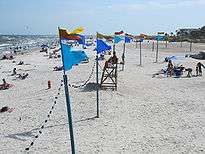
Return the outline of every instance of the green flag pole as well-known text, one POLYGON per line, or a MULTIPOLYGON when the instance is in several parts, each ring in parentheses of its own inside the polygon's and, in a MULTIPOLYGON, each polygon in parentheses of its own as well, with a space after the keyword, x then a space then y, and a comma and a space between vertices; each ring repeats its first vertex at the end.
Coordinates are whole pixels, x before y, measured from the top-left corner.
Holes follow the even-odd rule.
POLYGON ((157 40, 156 53, 156 64, 158 62, 158 58, 159 50, 159 41, 157 36, 157 40))
POLYGON ((152 47, 152 51, 154 51, 154 42, 153 40, 152 47))
POLYGON ((137 44, 138 42, 136 38, 136 40, 136 47, 137 49, 137 44))
MULTIPOLYGON (((71 145, 72 154, 75 154, 75 146, 74 137, 73 128, 72 117, 71 104, 69 94, 68 85, 68 81, 67 76, 65 72, 65 69, 63 69, 63 75, 64 83, 65 93, 66 99, 67 111, 69 126, 70 139, 71 145)), ((62 57, 62 61, 64 65, 63 53, 62 48, 61 38, 60 41, 61 51, 62 57)), ((58 26, 58 30, 60 31, 60 29, 58 26)), ((59 35, 60 37, 60 33, 59 31, 59 35)))
POLYGON ((113 55, 115 52, 115 36, 114 34, 114 38, 113 49, 113 55))
POLYGON ((140 40, 140 66, 142 66, 142 55, 141 44, 142 42, 140 40))
MULTIPOLYGON (((96 54, 96 85, 97 83, 96 88, 97 88, 96 91, 96 99, 97 103, 96 101, 97 105, 96 103, 97 109, 97 116, 95 117, 99 118, 99 78, 98 80, 99 76, 98 78, 99 72, 99 67, 98 69, 99 65, 98 58, 98 54, 96 54)), ((97 36, 96 39, 97 41, 97 36)), ((97 51, 97 46, 96 49, 97 51)))
POLYGON ((192 52, 192 39, 190 42, 190 52, 192 52))
POLYGON ((123 59, 122 63, 123 61, 123 65, 122 70, 124 70, 125 60, 124 62, 125 54, 126 43, 124 41, 123 48, 122 61, 123 59))

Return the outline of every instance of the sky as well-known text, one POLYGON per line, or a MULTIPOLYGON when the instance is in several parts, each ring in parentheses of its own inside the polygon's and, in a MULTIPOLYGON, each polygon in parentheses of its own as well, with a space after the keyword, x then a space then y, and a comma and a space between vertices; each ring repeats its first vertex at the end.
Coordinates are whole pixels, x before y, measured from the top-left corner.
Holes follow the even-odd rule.
POLYGON ((155 34, 159 31, 163 31, 169 33, 181 28, 199 28, 205 25, 205 0, 0 0, 0 34, 26 34, 30 35, 41 34, 58 34, 57 31, 58 26, 68 28, 69 31, 81 26, 85 28, 85 34, 94 34, 97 32, 108 34, 112 34, 116 31, 122 30, 128 33, 136 35, 142 33, 155 34))

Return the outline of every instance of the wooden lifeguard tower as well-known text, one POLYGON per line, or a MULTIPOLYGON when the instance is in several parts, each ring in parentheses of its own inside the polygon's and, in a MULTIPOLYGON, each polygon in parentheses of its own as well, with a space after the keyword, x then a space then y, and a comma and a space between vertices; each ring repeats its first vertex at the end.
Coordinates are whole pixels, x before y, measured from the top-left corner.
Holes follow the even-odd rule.
POLYGON ((117 90, 117 76, 118 74, 117 73, 118 59, 114 54, 113 57, 112 57, 107 61, 105 62, 105 66, 104 66, 102 75, 101 80, 101 84, 100 84, 102 89, 110 89, 117 90))

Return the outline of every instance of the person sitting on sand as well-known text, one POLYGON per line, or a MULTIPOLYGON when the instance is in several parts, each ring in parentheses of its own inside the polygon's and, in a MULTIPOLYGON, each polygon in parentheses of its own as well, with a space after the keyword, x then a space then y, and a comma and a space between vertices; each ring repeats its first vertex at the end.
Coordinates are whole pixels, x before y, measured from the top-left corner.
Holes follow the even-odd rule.
POLYGON ((196 66, 196 76, 202 76, 202 67, 205 68, 205 66, 200 62, 198 62, 196 66))
POLYGON ((23 65, 24 63, 25 62, 21 61, 16 65, 23 65))
POLYGON ((173 72, 173 68, 174 68, 171 60, 169 60, 167 70, 167 78, 170 74, 170 78, 172 76, 173 72))
POLYGON ((15 108, 10 108, 6 106, 5 106, 0 109, 0 113, 7 112, 11 113, 15 108))
POLYGON ((190 77, 188 78, 192 77, 192 68, 188 68, 184 70, 188 72, 187 77, 190 77))
POLYGON ((54 71, 62 71, 63 70, 63 66, 55 66, 54 69, 54 71))
POLYGON ((4 78, 3 80, 2 78, 3 84, 0 85, 0 90, 4 90, 9 88, 9 85, 4 78))
POLYGON ((13 73, 10 75, 13 76, 17 74, 16 69, 15 67, 13 70, 13 73))
POLYGON ((25 74, 24 72, 21 76, 21 74, 17 74, 19 75, 18 78, 21 78, 19 79, 23 80, 27 78, 29 74, 27 73, 25 74))

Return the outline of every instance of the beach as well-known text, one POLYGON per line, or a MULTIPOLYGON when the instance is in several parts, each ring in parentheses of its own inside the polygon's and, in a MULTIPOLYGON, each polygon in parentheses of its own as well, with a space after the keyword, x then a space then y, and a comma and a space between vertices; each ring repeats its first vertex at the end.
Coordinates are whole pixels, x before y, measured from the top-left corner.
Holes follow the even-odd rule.
MULTIPOLYGON (((169 77, 162 75, 152 78, 153 74, 164 68, 168 64, 163 60, 168 56, 175 56, 179 58, 173 64, 183 64, 184 67, 193 69, 194 75, 196 65, 199 61, 205 65, 205 60, 198 60, 191 58, 185 58, 185 54, 192 54, 201 51, 205 51, 205 44, 194 43, 190 52, 190 43, 183 43, 182 49, 179 43, 169 43, 167 49, 164 42, 159 44, 159 54, 158 63, 155 62, 156 48, 152 52, 152 41, 148 42, 146 41, 142 43, 142 66, 139 66, 139 43, 136 49, 135 42, 126 44, 125 61, 125 68, 122 72, 120 64, 118 67, 118 86, 117 91, 109 90, 100 90, 100 116, 96 119, 96 91, 83 88, 69 88, 72 111, 76 153, 87 154, 102 153, 145 154, 143 153, 160 154, 205 153, 205 97, 204 93, 205 89, 205 76, 188 78, 186 77, 179 78, 169 77)), ((16 56, 13 60, 0 60, 0 79, 5 78, 7 82, 14 86, 9 89, 0 91, 0 107, 7 106, 15 109, 10 113, 0 113, 0 153, 4 154, 23 153, 27 153, 25 150, 30 144, 38 133, 56 99, 56 104, 48 121, 38 138, 35 140, 34 145, 30 148, 28 153, 43 154, 44 153, 71 153, 67 111, 63 85, 58 96, 57 92, 63 78, 63 71, 53 71, 53 67, 62 65, 61 58, 53 58, 49 59, 44 52, 39 52, 40 48, 36 49, 31 52, 16 56), (15 66, 18 73, 29 73, 28 77, 24 80, 15 79, 15 77, 10 75, 15 66), (24 60, 24 65, 16 65, 20 60, 24 60), (51 89, 47 89, 49 79, 51 82, 51 89)), ((95 46, 91 46, 84 50, 89 57, 89 63, 85 63, 74 66, 72 70, 67 72, 68 76, 68 80, 70 84, 79 85, 83 84, 90 74, 95 61, 95 46)), ((116 44, 116 52, 119 59, 121 59, 123 43, 116 44)), ((90 83, 96 83, 95 70, 90 81, 90 83)), ((102 71, 99 67, 99 82, 101 78, 102 71)), ((103 67, 105 61, 100 61, 100 66, 103 67)), ((110 55, 105 55, 107 60, 110 55)))

